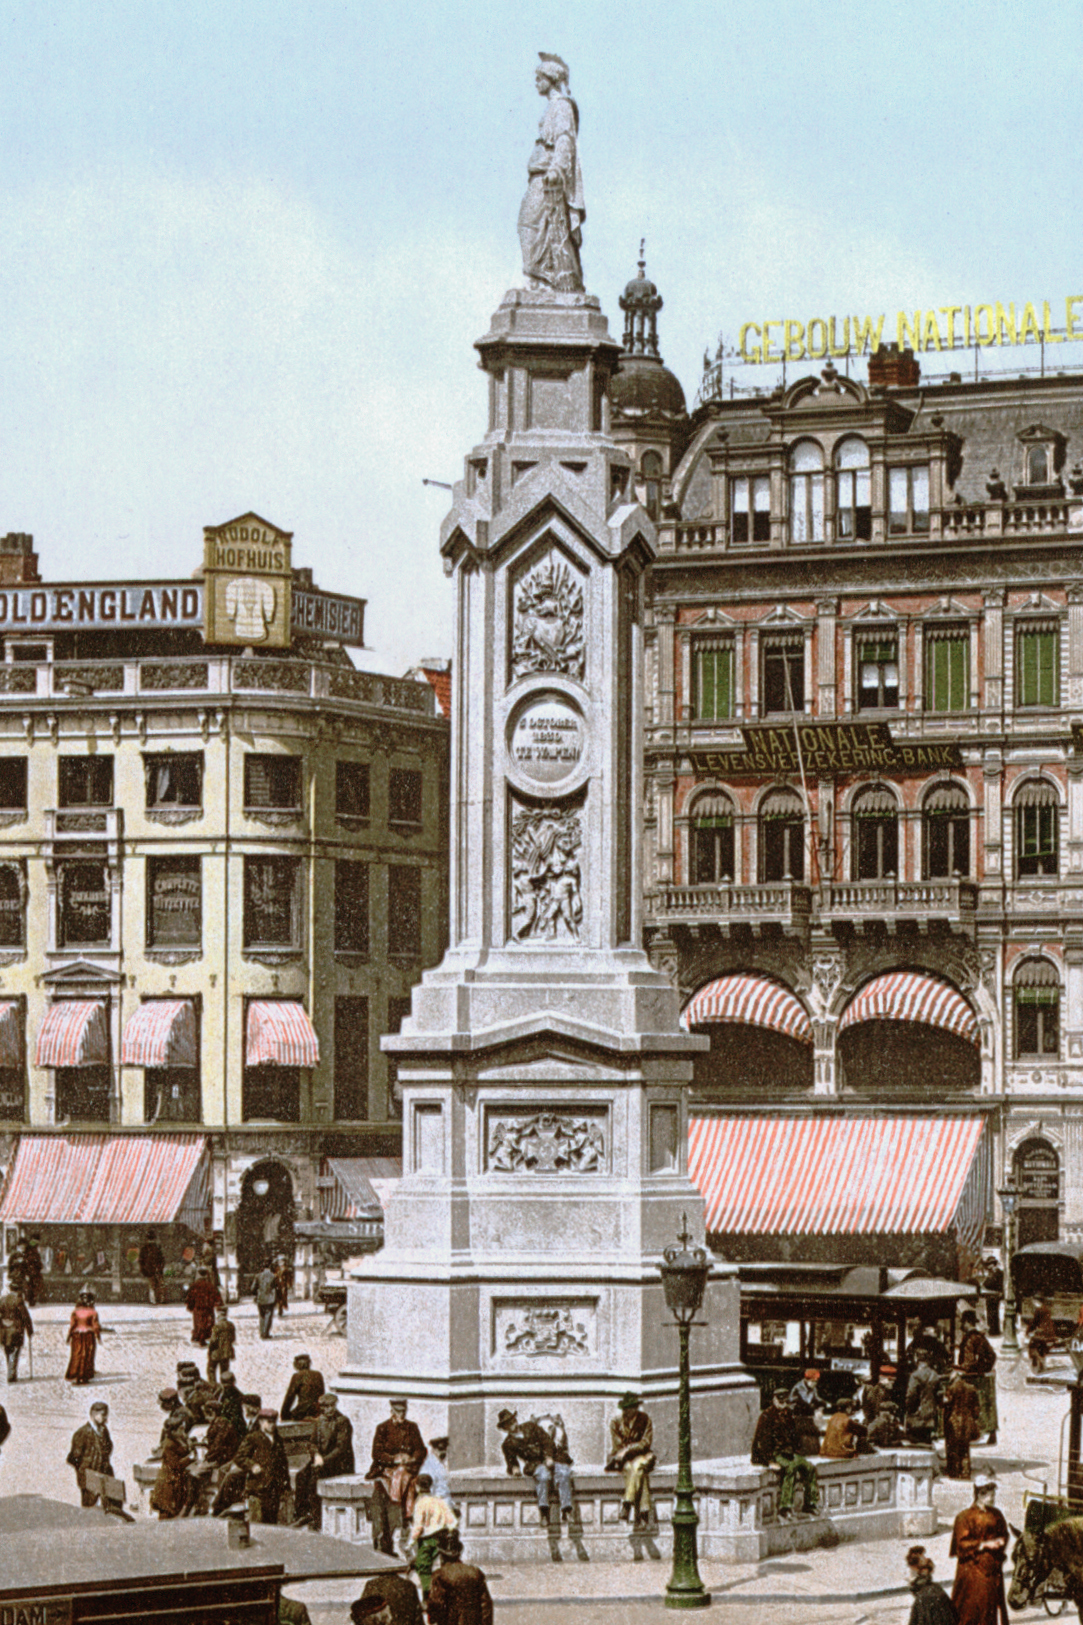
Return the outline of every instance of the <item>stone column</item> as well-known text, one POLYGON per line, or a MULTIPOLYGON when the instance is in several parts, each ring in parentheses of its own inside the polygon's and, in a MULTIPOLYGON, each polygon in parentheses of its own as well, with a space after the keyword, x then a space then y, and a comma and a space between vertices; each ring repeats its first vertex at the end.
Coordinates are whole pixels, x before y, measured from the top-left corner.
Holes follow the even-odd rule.
POLYGON ((817 663, 818 709, 820 717, 831 717, 835 715, 837 708, 836 629, 839 599, 825 599, 816 603, 818 656, 817 663))
POLYGON ((1074 709, 1083 706, 1083 588, 1077 585, 1068 587, 1068 678, 1066 698, 1067 705, 1074 709))
POLYGON ((1007 598, 1002 588, 983 592, 984 627, 985 692, 984 703, 986 709, 999 710, 1004 703, 1004 606, 1007 598))

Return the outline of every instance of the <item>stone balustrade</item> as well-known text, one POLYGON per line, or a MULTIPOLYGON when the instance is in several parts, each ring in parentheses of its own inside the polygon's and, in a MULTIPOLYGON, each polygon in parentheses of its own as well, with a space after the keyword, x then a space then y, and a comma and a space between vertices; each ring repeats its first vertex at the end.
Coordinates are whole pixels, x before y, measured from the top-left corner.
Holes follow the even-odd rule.
MULTIPOLYGON (((753 1563, 772 1555, 839 1540, 918 1539, 934 1534, 938 1521, 931 1490, 938 1471, 933 1451, 899 1449, 848 1460, 817 1459, 821 1504, 818 1516, 782 1521, 777 1512, 778 1470, 752 1466, 743 1458, 725 1458, 695 1466, 699 1556, 718 1562, 753 1563)), ((620 1519, 622 1478, 590 1468, 575 1472, 575 1511, 570 1523, 560 1523, 554 1490, 550 1520, 543 1524, 536 1502, 534 1482, 495 1470, 452 1474, 452 1499, 457 1507, 468 1559, 482 1564, 571 1560, 615 1561, 669 1558, 676 1475, 673 1469, 657 1470, 650 1476, 656 1506, 649 1527, 639 1531, 620 1519)), ((369 1506, 373 1485, 356 1474, 321 1482, 322 1533, 362 1544, 370 1543, 369 1506)))

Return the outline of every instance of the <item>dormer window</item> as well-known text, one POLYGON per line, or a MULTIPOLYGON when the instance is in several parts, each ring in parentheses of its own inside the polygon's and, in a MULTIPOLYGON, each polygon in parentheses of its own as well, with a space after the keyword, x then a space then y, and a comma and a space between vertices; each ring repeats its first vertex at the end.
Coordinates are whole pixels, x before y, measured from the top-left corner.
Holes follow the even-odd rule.
POLYGON ((1026 447, 1026 484, 1039 485, 1047 483, 1051 479, 1050 460, 1050 447, 1046 444, 1037 444, 1026 447))
POLYGON ((835 455, 836 479, 836 535, 839 540, 870 540, 872 532, 869 457, 868 447, 861 439, 851 436, 840 442, 835 455))
POLYGON ((1027 427, 1018 436, 1020 450, 1016 466, 1022 482, 1015 485, 1014 493, 1017 498, 1060 495, 1063 491, 1061 472, 1065 458, 1066 446, 1065 437, 1056 430, 1038 422, 1027 427))
POLYGON ((791 541, 797 544, 824 541, 824 482, 822 449, 815 441, 803 440, 793 447, 790 455, 791 513, 791 541))
POLYGON ((925 464, 888 468, 889 520, 890 535, 928 533, 930 528, 929 509, 929 465, 925 464))

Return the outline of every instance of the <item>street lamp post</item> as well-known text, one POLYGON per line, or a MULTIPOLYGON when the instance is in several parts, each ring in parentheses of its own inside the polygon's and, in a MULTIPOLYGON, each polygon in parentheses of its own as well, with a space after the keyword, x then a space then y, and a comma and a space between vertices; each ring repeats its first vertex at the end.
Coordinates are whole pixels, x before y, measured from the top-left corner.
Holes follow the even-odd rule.
POLYGON ((705 1590, 698 1571, 697 1544, 698 1516, 695 1509, 691 1468, 690 1370, 689 1348, 690 1330, 702 1303, 711 1267, 704 1248, 690 1248, 686 1214, 682 1215, 683 1227, 678 1239, 682 1246, 664 1249, 664 1264, 659 1265, 667 1307, 674 1315, 680 1337, 678 1467, 674 1509, 672 1517, 673 1563, 665 1600, 669 1608, 702 1608, 710 1605, 711 1595, 705 1590))
POLYGON ((1020 1349, 1017 1334, 1017 1308, 1012 1270, 1012 1259, 1015 1249, 1015 1229, 1016 1211, 1019 1194, 1018 1190, 1010 1181, 997 1192, 1005 1221, 1005 1246, 1007 1267, 1006 1272, 1004 1310, 1004 1332, 1002 1342, 1002 1353, 1009 1355, 1019 1355, 1020 1349))

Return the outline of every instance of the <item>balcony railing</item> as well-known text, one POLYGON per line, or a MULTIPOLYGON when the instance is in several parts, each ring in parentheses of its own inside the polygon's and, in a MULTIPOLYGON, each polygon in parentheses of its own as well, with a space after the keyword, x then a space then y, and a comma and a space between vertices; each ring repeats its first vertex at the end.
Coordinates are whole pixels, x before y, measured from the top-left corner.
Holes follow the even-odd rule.
POLYGON ((648 910, 654 920, 701 922, 716 919, 739 919, 745 921, 772 921, 784 923, 806 922, 809 916, 812 894, 807 886, 791 881, 743 886, 727 884, 692 886, 662 886, 648 895, 648 910))
POLYGON ((958 919, 975 914, 977 906, 977 888, 972 882, 956 879, 927 880, 911 882, 887 879, 874 881, 830 882, 821 887, 817 900, 818 913, 825 917, 871 916, 958 919))
MULTIPOLYGON (((950 539, 1012 537, 1077 532, 1083 527, 1083 498, 1073 497, 950 504, 922 516, 923 524, 910 532, 889 531, 887 514, 873 515, 873 545, 898 546, 950 539)), ((771 549, 769 541, 734 543, 727 521, 705 519, 662 524, 660 536, 661 552, 693 553, 731 551, 742 554, 771 549)), ((830 540, 825 536, 820 546, 852 545, 851 539, 830 540)))
POLYGON ((804 928, 814 917, 829 922, 871 918, 938 919, 959 924, 971 924, 976 913, 979 888, 972 882, 959 879, 913 881, 824 882, 818 889, 788 881, 744 886, 726 884, 692 886, 662 885, 647 895, 647 912, 652 924, 773 923, 804 928))

